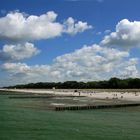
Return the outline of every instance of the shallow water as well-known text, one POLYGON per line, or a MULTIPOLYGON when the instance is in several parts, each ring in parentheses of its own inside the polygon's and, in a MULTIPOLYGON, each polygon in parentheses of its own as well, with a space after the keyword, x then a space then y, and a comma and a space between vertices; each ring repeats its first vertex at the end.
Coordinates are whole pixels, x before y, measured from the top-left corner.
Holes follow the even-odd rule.
MULTIPOLYGON (((63 140, 120 140, 140 140, 140 107, 113 109, 94 110, 82 111, 66 111, 58 112, 47 110, 44 108, 39 108, 36 103, 37 99, 9 99, 7 95, 0 95, 0 140, 63 140), (36 106, 33 108, 28 107, 29 103, 36 106)), ((44 100, 41 102, 45 102, 44 100)))

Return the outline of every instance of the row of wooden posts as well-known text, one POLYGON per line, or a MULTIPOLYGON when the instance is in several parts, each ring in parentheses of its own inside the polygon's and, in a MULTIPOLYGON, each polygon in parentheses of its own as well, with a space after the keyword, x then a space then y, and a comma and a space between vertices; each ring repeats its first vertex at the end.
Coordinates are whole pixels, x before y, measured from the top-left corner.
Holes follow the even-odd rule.
POLYGON ((113 108, 127 107, 140 106, 140 103, 136 103, 134 104, 121 104, 107 105, 94 105, 80 106, 56 106, 55 109, 57 111, 72 110, 85 110, 98 109, 113 108))

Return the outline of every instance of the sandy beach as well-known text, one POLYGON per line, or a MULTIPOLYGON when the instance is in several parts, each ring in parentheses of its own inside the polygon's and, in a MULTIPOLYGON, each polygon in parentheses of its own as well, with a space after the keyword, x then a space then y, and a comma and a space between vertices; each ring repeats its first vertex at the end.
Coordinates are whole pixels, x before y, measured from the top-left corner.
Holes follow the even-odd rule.
POLYGON ((108 99, 119 100, 136 101, 140 101, 140 92, 131 92, 133 91, 127 92, 129 91, 125 92, 124 91, 122 92, 113 92, 109 91, 111 92, 101 91, 96 91, 92 90, 94 91, 82 90, 78 90, 76 91, 68 89, 69 90, 64 89, 66 90, 59 89, 55 90, 41 89, 0 89, 0 91, 12 92, 21 93, 22 93, 41 94, 39 95, 44 94, 48 94, 67 96, 84 96, 97 99, 108 99))

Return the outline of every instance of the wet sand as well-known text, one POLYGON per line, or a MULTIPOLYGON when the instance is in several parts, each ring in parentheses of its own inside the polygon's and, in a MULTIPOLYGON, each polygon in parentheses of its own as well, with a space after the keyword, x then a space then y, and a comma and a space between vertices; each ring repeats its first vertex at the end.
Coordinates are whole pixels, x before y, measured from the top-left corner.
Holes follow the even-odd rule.
POLYGON ((106 100, 111 99, 126 101, 134 101, 139 102, 140 100, 140 91, 133 91, 129 90, 117 91, 112 90, 111 92, 111 90, 107 91, 101 90, 77 90, 63 89, 65 90, 61 89, 54 90, 42 89, 0 89, 0 91, 6 92, 17 93, 24 93, 22 94, 26 93, 40 95, 45 95, 43 94, 47 95, 47 94, 55 96, 82 96, 89 97, 93 99, 93 98, 96 99, 106 100))

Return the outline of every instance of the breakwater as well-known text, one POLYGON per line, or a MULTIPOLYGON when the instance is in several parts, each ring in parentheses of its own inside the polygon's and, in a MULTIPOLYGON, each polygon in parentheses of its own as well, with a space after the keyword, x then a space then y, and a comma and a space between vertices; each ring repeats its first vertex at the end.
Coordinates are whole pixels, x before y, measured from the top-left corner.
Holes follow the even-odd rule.
POLYGON ((84 110, 99 109, 113 108, 128 107, 140 106, 140 103, 132 103, 134 104, 130 103, 132 104, 119 104, 105 105, 93 105, 79 106, 56 106, 55 109, 57 111, 72 110, 84 110))

